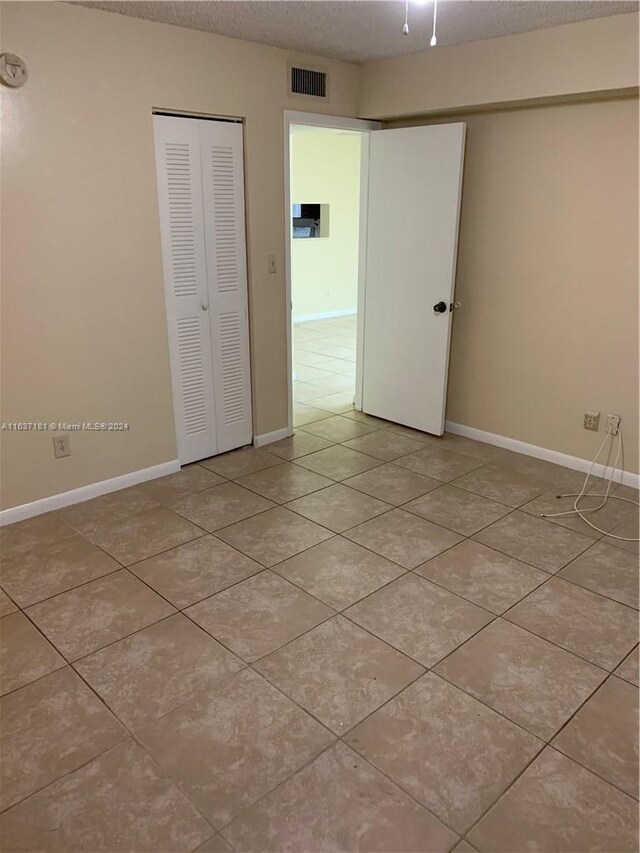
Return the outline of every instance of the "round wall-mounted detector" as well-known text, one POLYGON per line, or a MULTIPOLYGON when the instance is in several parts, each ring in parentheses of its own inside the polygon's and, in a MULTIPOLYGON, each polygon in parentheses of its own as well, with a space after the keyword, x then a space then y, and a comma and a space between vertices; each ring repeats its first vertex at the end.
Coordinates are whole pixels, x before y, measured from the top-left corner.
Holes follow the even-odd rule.
POLYGON ((2 53, 0 56, 0 81, 4 84, 13 88, 21 87, 27 81, 28 73, 26 63, 19 56, 8 53, 2 53))

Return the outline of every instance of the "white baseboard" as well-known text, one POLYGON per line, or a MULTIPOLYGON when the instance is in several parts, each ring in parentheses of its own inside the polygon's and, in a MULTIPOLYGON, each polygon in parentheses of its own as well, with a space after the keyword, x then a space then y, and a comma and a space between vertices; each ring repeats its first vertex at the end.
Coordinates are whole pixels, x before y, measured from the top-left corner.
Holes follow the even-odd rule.
POLYGON ((287 427, 286 428, 255 436, 253 442, 254 446, 259 447, 287 438, 293 435, 293 430, 287 427))
POLYGON ((7 525, 109 493, 174 473, 180 470, 180 462, 176 459, 147 468, 139 470, 40 499, 33 502, 13 507, 0 511, 0 526, 7 525))
MULTIPOLYGON (((530 444, 514 439, 453 422, 447 420, 445 427, 448 432, 503 448, 508 450, 537 458, 575 470, 587 473, 592 465, 591 460, 573 456, 549 449, 530 444)), ((616 470, 615 475, 615 480, 636 489, 640 488, 640 474, 616 470)), ((593 469, 593 475, 601 477, 605 475, 606 470, 604 465, 596 464, 593 469)))
POLYGON ((295 316, 292 319, 294 324, 302 323, 341 317, 355 315, 357 312, 356 308, 353 308, 314 314, 295 316))

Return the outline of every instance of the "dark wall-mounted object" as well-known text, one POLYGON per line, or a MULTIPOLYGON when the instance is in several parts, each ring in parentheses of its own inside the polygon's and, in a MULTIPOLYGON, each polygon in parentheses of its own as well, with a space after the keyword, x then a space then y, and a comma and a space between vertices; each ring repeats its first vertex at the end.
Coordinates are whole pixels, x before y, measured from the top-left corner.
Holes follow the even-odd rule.
POLYGON ((328 227, 329 205, 317 203, 294 203, 292 206, 292 235, 294 239, 307 238, 328 237, 328 227))

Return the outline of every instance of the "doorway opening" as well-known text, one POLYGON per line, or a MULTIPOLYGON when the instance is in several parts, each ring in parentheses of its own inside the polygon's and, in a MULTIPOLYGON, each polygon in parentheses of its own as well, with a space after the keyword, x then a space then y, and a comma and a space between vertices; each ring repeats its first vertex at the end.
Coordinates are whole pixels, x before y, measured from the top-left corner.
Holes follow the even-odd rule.
POLYGON ((291 317, 288 330, 289 418, 288 431, 331 417, 345 415, 361 420, 352 410, 439 437, 444 432, 446 396, 454 294, 465 135, 465 124, 458 123, 384 129, 378 123, 300 113, 285 113, 285 183, 287 293, 291 317), (352 231, 358 234, 333 256, 328 251, 333 238, 344 236, 349 229, 336 223, 339 193, 349 188, 352 231), (353 146, 348 166, 341 168, 337 145, 353 146))
POLYGON ((290 313, 288 325, 288 434, 295 428, 351 409, 360 407, 364 270, 366 234, 369 132, 381 127, 379 122, 300 112, 284 111, 285 159, 286 271, 287 297, 290 313))
POLYGON ((358 294, 360 207, 361 187, 362 132, 348 129, 292 124, 290 128, 290 190, 292 341, 292 393, 294 426, 353 409, 356 385, 356 341, 358 294))

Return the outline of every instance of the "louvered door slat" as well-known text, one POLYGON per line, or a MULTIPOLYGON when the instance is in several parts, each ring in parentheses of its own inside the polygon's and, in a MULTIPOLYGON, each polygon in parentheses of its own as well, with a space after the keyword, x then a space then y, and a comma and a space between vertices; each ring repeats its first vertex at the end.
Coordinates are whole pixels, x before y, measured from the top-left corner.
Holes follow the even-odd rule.
POLYGON ((208 302, 208 289, 202 191, 202 177, 198 121, 154 115, 159 204, 162 238, 166 306, 176 432, 179 461, 183 464, 210 456, 218 452, 216 432, 210 326, 207 312, 202 309, 208 302))
POLYGON ((247 284, 242 136, 242 125, 229 123, 201 122, 200 129, 208 277, 212 309, 210 313, 216 406, 216 427, 220 452, 251 442, 252 433, 250 373, 247 304, 247 284))
POLYGON ((243 235, 239 234, 236 219, 236 205, 234 161, 234 151, 232 147, 222 146, 211 146, 211 163, 213 187, 213 208, 215 244, 215 268, 218 292, 237 292, 239 285, 239 273, 237 260, 238 252, 238 241, 243 235))

